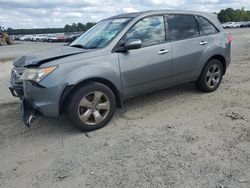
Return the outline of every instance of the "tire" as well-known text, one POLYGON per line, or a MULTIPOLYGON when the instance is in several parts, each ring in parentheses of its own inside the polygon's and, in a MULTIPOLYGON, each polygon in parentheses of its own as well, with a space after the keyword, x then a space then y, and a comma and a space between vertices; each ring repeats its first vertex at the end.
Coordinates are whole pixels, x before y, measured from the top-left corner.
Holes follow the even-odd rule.
POLYGON ((12 45, 13 43, 12 39, 9 37, 7 37, 6 40, 6 44, 8 45, 12 45))
POLYGON ((217 90, 221 83, 223 76, 223 67, 221 61, 220 61, 217 59, 212 59, 208 61, 208 62, 204 67, 200 76, 195 83, 196 87, 201 91, 206 92, 212 92, 216 90, 217 90))
POLYGON ((68 115, 74 126, 78 129, 82 131, 92 131, 104 127, 112 118, 115 111, 116 105, 116 101, 115 96, 111 89, 105 85, 100 83, 95 82, 91 82, 81 87, 76 89, 71 96, 68 104, 68 108, 66 110, 68 115))

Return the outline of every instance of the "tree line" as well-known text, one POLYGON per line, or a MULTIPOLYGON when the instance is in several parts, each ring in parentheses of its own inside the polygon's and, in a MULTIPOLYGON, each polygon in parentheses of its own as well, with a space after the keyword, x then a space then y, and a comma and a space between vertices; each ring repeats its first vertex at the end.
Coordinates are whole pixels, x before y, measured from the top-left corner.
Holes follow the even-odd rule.
POLYGON ((237 22, 246 21, 250 21, 250 11, 248 10, 243 9, 245 8, 237 9, 228 8, 226 9, 221 10, 218 14, 218 19, 219 19, 221 23, 230 22, 237 22))
POLYGON ((6 32, 11 35, 17 35, 40 34, 57 33, 80 32, 84 32, 86 31, 95 25, 97 23, 89 22, 85 24, 79 23, 73 23, 72 25, 68 25, 68 24, 63 27, 65 28, 44 28, 26 29, 14 29, 10 28, 4 29, 4 28, 0 26, 0 32, 1 30, 5 32, 6 32))

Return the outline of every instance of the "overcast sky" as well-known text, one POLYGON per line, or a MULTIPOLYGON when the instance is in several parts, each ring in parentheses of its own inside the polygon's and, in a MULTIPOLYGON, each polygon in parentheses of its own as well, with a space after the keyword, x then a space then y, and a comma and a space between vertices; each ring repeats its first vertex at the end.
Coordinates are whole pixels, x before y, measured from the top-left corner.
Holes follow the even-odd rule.
POLYGON ((222 9, 229 7, 238 8, 245 7, 246 9, 250 9, 250 0, 38 0, 0 0, 0 25, 5 27, 20 28, 33 28, 56 27, 64 27, 65 24, 71 24, 74 22, 79 22, 83 23, 90 22, 94 22, 116 14, 122 13, 156 9, 162 9, 195 10, 211 12, 217 12, 222 9))

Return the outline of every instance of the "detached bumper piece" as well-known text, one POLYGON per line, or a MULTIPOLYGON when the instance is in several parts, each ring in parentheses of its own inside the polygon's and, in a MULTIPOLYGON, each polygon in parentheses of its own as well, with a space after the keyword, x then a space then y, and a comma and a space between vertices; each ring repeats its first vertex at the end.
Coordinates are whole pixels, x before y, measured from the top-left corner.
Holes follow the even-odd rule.
POLYGON ((21 87, 10 86, 9 89, 11 93, 14 97, 19 97, 21 101, 20 106, 20 113, 22 120, 27 127, 30 128, 32 123, 38 116, 42 115, 38 110, 25 100, 23 90, 23 88, 21 87))
POLYGON ((23 89, 18 87, 9 87, 10 93, 11 91, 12 96, 17 97, 19 97, 21 100, 24 94, 23 93, 23 89))
POLYGON ((24 98, 24 96, 21 100, 20 109, 21 116, 24 123, 28 128, 30 128, 33 121, 40 115, 42 115, 38 112, 40 111, 38 111, 29 104, 24 98))

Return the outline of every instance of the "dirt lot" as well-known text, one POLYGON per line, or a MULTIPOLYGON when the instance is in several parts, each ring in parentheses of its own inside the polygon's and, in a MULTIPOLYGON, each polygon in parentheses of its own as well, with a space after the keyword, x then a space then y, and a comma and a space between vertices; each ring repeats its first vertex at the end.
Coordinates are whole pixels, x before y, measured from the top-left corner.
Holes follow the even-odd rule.
MULTIPOLYGON (((150 94, 144 95, 128 101, 122 110, 118 110, 113 119, 104 129, 85 134, 74 129, 66 117, 55 118, 40 118, 34 125, 30 131, 22 123, 19 116, 18 104, 6 92, 7 83, 10 66, 10 62, 3 63, 6 47, 0 47, 0 70, 1 80, 6 83, 1 86, 1 94, 0 115, 0 187, 72 187, 178 187, 207 187, 250 188, 250 29, 231 30, 234 39, 232 53, 233 60, 220 88, 214 93, 205 94, 197 91, 192 84, 188 84, 150 94)), ((21 54, 26 44, 12 46, 21 54)), ((14 58, 16 54, 14 50, 8 56, 8 60, 14 58)))

